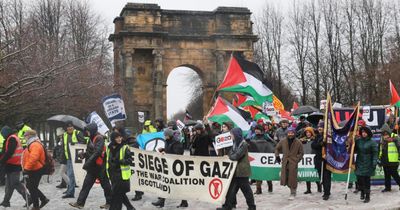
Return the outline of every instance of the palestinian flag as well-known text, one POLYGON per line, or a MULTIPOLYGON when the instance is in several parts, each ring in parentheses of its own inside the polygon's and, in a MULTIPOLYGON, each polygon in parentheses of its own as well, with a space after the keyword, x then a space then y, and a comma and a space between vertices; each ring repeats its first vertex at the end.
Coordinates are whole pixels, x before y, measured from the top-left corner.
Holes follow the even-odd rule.
POLYGON ((238 53, 234 53, 231 58, 228 68, 223 81, 217 89, 217 91, 238 92, 246 94, 252 96, 257 103, 260 107, 265 101, 272 103, 273 101, 273 96, 272 92, 263 82, 263 73, 257 64, 246 60, 239 55, 238 53))
POLYGON ((250 113, 251 114, 251 118, 254 120, 262 119, 269 120, 271 119, 267 116, 267 115, 262 112, 257 108, 252 106, 247 106, 240 108, 250 113))
POLYGON ((214 106, 212 107, 210 111, 207 115, 208 120, 221 124, 225 122, 229 121, 233 123, 235 127, 240 127, 243 131, 247 131, 250 130, 250 126, 247 122, 241 115, 239 111, 227 101, 220 97, 218 97, 215 102, 214 106))
POLYGON ((294 101, 292 107, 291 112, 292 112, 299 108, 298 104, 295 102, 294 101))
POLYGON ((391 103, 390 103, 391 105, 396 107, 400 107, 400 98, 392 82, 390 81, 392 80, 389 80, 390 86, 391 99, 391 103))
POLYGON ((256 106, 257 106, 257 103, 253 97, 246 95, 242 95, 244 94, 237 93, 234 98, 233 101, 232 105, 236 107, 256 106))

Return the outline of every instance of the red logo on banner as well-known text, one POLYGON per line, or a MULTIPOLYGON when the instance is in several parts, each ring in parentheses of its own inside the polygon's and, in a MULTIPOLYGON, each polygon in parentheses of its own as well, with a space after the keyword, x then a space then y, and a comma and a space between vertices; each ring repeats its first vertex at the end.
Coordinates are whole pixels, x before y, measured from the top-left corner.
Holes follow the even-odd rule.
POLYGON ((223 186, 222 182, 219 178, 215 178, 212 180, 211 181, 209 185, 209 192, 212 198, 215 200, 219 198, 222 192, 223 186))

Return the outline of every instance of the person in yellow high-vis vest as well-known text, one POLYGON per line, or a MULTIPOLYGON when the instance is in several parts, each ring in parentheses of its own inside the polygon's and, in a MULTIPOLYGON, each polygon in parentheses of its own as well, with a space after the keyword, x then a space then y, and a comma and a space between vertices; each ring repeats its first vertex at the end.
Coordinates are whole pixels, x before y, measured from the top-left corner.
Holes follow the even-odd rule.
POLYGON ((33 130, 25 123, 27 122, 22 121, 18 123, 17 122, 17 126, 18 134, 17 135, 20 140, 21 144, 23 148, 26 148, 27 144, 27 141, 24 136, 25 132, 29 130, 33 130))
POLYGON ((400 177, 398 173, 399 159, 399 149, 400 147, 398 138, 396 134, 392 133, 392 129, 390 128, 388 124, 384 124, 381 129, 382 135, 379 147, 379 165, 383 167, 384 171, 385 187, 381 192, 387 192, 391 191, 391 178, 393 178, 400 187, 400 177))
POLYGON ((126 206, 128 210, 131 210, 135 209, 130 202, 126 194, 130 191, 130 182, 131 172, 130 163, 132 162, 130 150, 128 145, 123 143, 123 138, 121 134, 117 132, 112 132, 110 135, 110 143, 108 146, 106 153, 106 172, 111 182, 112 192, 110 208, 108 209, 114 210, 118 210, 122 209, 122 203, 126 206))
POLYGON ((62 151, 63 156, 61 162, 61 173, 62 175, 66 173, 66 176, 63 176, 64 181, 67 183, 67 189, 64 196, 61 197, 63 198, 73 198, 75 193, 75 185, 76 185, 72 161, 73 157, 71 157, 70 146, 75 144, 79 142, 84 142, 85 140, 83 135, 81 132, 74 129, 72 122, 67 122, 66 125, 66 132, 64 132, 62 139, 62 151))

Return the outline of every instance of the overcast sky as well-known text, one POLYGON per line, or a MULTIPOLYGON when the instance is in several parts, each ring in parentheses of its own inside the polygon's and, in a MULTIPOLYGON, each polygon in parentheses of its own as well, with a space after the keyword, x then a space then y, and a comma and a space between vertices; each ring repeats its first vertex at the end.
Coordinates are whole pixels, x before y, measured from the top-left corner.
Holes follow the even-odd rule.
POLYGON ((102 14, 104 19, 109 25, 111 28, 113 25, 113 19, 118 16, 122 9, 128 2, 143 3, 154 3, 159 5, 163 9, 190 10, 206 10, 211 11, 215 9, 219 6, 248 7, 253 14, 259 14, 266 2, 272 3, 281 8, 286 8, 291 0, 138 0, 134 1, 120 0, 88 0, 94 10, 102 14))

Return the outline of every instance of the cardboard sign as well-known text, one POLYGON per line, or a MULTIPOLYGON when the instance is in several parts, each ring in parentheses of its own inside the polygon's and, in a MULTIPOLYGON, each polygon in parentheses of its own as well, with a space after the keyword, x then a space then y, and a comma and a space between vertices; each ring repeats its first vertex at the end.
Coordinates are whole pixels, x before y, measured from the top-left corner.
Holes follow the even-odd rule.
POLYGON ((220 149, 228 147, 233 146, 233 140, 231 134, 228 132, 219 135, 215 137, 215 149, 220 149))
POLYGON ((94 111, 88 116, 87 121, 90 123, 96 123, 98 128, 98 132, 103 135, 105 135, 109 130, 109 129, 104 122, 100 116, 94 111))
POLYGON ((102 100, 105 113, 110 122, 113 127, 115 126, 115 122, 118 121, 124 120, 127 118, 126 113, 124 106, 124 103, 121 96, 117 94, 114 94, 103 98, 102 100))

